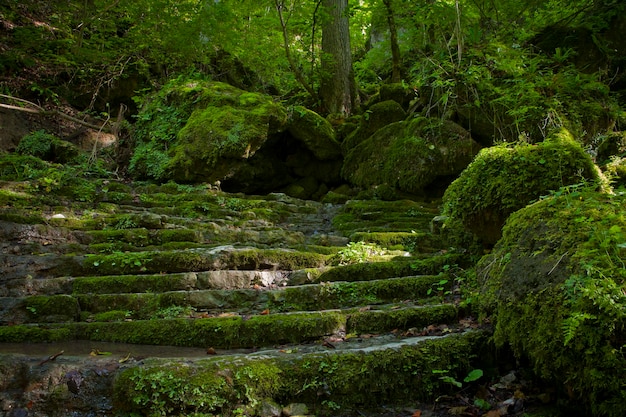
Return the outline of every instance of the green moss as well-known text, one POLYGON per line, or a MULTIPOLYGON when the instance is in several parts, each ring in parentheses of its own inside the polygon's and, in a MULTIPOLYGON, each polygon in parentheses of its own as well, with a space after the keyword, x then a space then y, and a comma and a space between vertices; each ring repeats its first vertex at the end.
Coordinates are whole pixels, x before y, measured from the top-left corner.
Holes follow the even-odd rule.
POLYGON ((246 320, 241 317, 227 317, 200 319, 175 319, 101 323, 76 323, 71 327, 78 339, 145 344, 225 348, 256 347, 284 343, 296 343, 319 338, 336 331, 345 324, 345 316, 336 312, 326 312, 322 313, 306 313, 253 316, 246 320))
POLYGON ((478 149, 467 131, 452 122, 425 118, 415 118, 405 122, 396 122, 378 130, 375 134, 348 151, 342 170, 342 176, 353 184, 367 188, 378 185, 386 185, 405 192, 418 194, 438 177, 458 174, 469 164, 478 149))
POLYGON ((34 213, 26 211, 22 212, 20 211, 16 212, 12 210, 8 211, 0 211, 0 220, 21 224, 41 224, 46 222, 42 215, 38 213, 34 213))
MULTIPOLYGON (((94 251, 99 252, 127 251, 152 245, 162 245, 174 242, 201 242, 203 239, 201 234, 197 231, 190 229, 159 229, 150 231, 145 228, 131 228, 127 229, 122 227, 120 230, 112 229, 88 231, 86 234, 91 240, 90 246, 94 251)), ((121 225, 126 224, 118 220, 116 224, 121 225)), ((134 226, 138 226, 134 221, 130 220, 134 226)))
POLYGON ((326 256, 318 253, 306 252, 301 252, 289 250, 276 249, 260 250, 252 249, 248 250, 234 251, 229 254, 227 262, 234 269, 255 270, 273 268, 273 269, 294 270, 309 268, 321 267, 325 264, 326 256))
POLYGON ((194 369, 187 365, 178 365, 157 366, 148 368, 135 368, 122 372, 116 381, 115 390, 115 395, 119 403, 123 404, 124 411, 131 412, 149 413, 149 415, 172 415, 182 413, 186 415, 196 411, 216 412, 226 407, 237 399, 237 393, 231 385, 232 380, 229 374, 220 374, 216 368, 208 366, 204 369, 194 369))
POLYGON ((457 311, 455 306, 447 304, 448 305, 431 306, 408 308, 390 311, 366 311, 353 313, 349 317, 346 326, 346 332, 359 334, 368 333, 386 332, 395 329, 405 330, 411 328, 421 328, 431 324, 453 323, 457 318, 457 311))
POLYGON ((108 311, 100 313, 95 314, 89 318, 97 322, 107 322, 122 321, 127 319, 131 317, 132 312, 125 310, 111 310, 113 311, 108 311))
POLYGON ((349 134, 342 144, 342 148, 346 151, 351 149, 368 138, 378 130, 389 124, 401 121, 406 117, 406 113, 400 104, 392 99, 386 101, 377 103, 371 106, 360 119, 358 128, 349 134))
MULTIPOLYGON (((148 230, 144 228, 140 229, 128 229, 122 228, 117 230, 115 229, 101 230, 89 231, 85 234, 90 237, 92 243, 95 244, 109 242, 117 243, 120 242, 130 243, 134 246, 141 247, 147 245, 149 241, 148 230)), ((120 220, 115 224, 121 224, 120 220)), ((134 222, 133 225, 137 226, 134 222)))
POLYGON ((50 342, 70 340, 73 337, 71 329, 67 328, 47 328, 34 325, 17 325, 13 326, 4 326, 0 327, 0 342, 17 343, 27 343, 50 342))
POLYGON ((625 376, 626 362, 621 352, 626 335, 626 314, 623 307, 626 303, 623 289, 626 282, 626 250, 626 213, 624 209, 625 198, 586 190, 564 189, 511 215, 507 221, 502 238, 491 254, 481 260, 477 269, 483 291, 481 298, 483 314, 491 314, 496 324, 495 339, 499 345, 509 344, 518 356, 529 358, 538 375, 569 392, 573 401, 593 415, 619 416, 626 411, 623 400, 626 396, 622 381, 625 376))
POLYGON ((32 195, 23 191, 10 189, 10 187, 5 187, 0 184, 0 206, 10 206, 13 208, 23 208, 29 206, 32 200, 34 199, 32 195))
POLYGON ((493 244, 500 238, 502 225, 510 214, 542 196, 563 186, 584 182, 600 183, 600 178, 597 169, 589 156, 567 131, 562 130, 555 133, 543 142, 535 145, 525 144, 495 146, 481 151, 474 161, 446 191, 443 200, 443 214, 448 216, 447 226, 454 227, 455 221, 459 221, 462 226, 476 235, 488 244, 493 244))
POLYGON ((101 294, 124 293, 160 292, 185 290, 195 288, 197 281, 196 273, 182 273, 180 274, 160 275, 122 275, 90 277, 81 277, 73 279, 73 294, 101 294))
POLYGON ((339 143, 335 140, 335 132, 330 122, 325 119, 318 114, 301 106, 296 106, 291 109, 288 131, 320 160, 327 160, 336 159, 341 156, 341 151, 339 143))
POLYGON ((440 256, 430 256, 426 258, 405 258, 403 257, 396 261, 361 263, 335 267, 323 272, 316 279, 317 282, 325 282, 384 279, 388 278, 408 276, 419 274, 430 275, 439 273, 443 271, 445 265, 451 265, 458 264, 461 257, 457 254, 447 254, 440 256))
POLYGON ((323 282, 317 285, 308 285, 292 287, 288 287, 280 291, 270 292, 268 306, 271 310, 277 309, 281 311, 298 310, 315 310, 361 306, 369 304, 379 304, 409 300, 415 300, 427 297, 429 289, 442 278, 438 276, 415 276, 411 277, 351 282, 323 282))
POLYGON ((431 340, 412 346, 372 351, 320 353, 292 357, 288 355, 274 358, 237 357, 235 361, 223 362, 218 358, 195 363, 152 361, 143 366, 132 367, 122 372, 115 382, 115 400, 125 411, 146 412, 173 415, 195 412, 227 415, 245 406, 253 407, 267 398, 283 404, 289 402, 304 402, 321 414, 333 412, 328 406, 339 407, 343 413, 353 408, 363 411, 378 409, 382 403, 404 404, 434 400, 436 396, 450 391, 450 385, 439 378, 440 374, 432 371, 447 371, 449 376, 460 380, 477 365, 476 352, 485 351, 486 337, 481 331, 461 335, 454 335, 436 340, 431 340))
POLYGON ((33 296, 25 298, 24 306, 28 313, 30 320, 42 323, 49 322, 61 322, 74 321, 78 319, 80 310, 78 300, 71 296, 67 295, 54 295, 52 296, 33 296))
POLYGON ((444 246, 441 238, 430 233, 402 232, 356 232, 350 236, 350 240, 356 242, 363 241, 377 244, 387 248, 398 247, 405 249, 412 252, 433 252, 440 249, 444 246))
POLYGON ((195 180, 212 182, 223 178, 234 161, 243 161, 252 156, 265 142, 271 132, 271 125, 278 120, 284 123, 285 115, 284 110, 269 98, 258 96, 262 103, 256 107, 243 109, 238 107, 224 106, 210 106, 199 108, 192 113, 184 127, 178 134, 176 145, 172 147, 171 156, 166 169, 168 173, 172 178, 186 182, 195 180))

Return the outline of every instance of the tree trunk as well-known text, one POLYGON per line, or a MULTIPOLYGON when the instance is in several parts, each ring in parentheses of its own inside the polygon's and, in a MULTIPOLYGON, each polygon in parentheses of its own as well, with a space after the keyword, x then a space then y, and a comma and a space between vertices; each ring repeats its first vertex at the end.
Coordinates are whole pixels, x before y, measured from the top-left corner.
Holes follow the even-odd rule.
POLYGON ((320 97, 322 105, 327 112, 347 116, 352 113, 356 104, 356 85, 353 72, 351 55, 347 0, 322 0, 324 15, 322 27, 322 45, 320 97))
POLYGON ((401 72, 401 58, 399 46, 398 41, 397 30, 394 17, 392 6, 391 4, 392 0, 382 0, 386 8, 387 18, 390 34, 390 38, 392 58, 392 77, 391 81, 395 83, 400 82, 402 77, 401 72))

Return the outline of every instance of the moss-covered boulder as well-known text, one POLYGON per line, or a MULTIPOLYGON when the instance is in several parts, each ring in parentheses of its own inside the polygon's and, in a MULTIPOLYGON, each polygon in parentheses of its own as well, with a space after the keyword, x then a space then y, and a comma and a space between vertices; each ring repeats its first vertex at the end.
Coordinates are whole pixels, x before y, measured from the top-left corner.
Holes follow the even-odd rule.
POLYGON ((408 193, 418 194, 437 180, 457 175, 469 164, 480 148, 466 130, 450 121, 420 117, 411 120, 392 123, 377 131, 370 137, 348 151, 342 170, 343 177, 354 185, 367 188, 379 185, 386 185, 408 193))
POLYGON ((545 141, 534 145, 522 143, 513 145, 505 144, 483 149, 457 180, 452 183, 443 196, 443 214, 447 216, 446 228, 469 231, 487 245, 494 244, 501 236, 501 228, 509 215, 542 196, 561 187, 584 182, 600 182, 600 174, 590 157, 566 130, 561 130, 548 137, 545 141))
POLYGON ((404 120, 406 117, 406 113, 400 104, 393 100, 387 100, 375 104, 365 111, 359 122, 357 129, 352 132, 347 136, 342 145, 345 151, 352 149, 353 147, 367 139, 377 131, 387 125, 404 120))
POLYGON ((621 416, 626 413, 626 390, 623 382, 626 377, 626 359, 623 354, 626 337, 626 297, 624 290, 626 279, 626 197, 587 191, 571 191, 550 197, 523 208, 510 216, 504 228, 503 235, 491 254, 483 258, 477 266, 477 275, 482 285, 481 306, 483 313, 490 315, 495 323, 495 340, 499 346, 510 345, 517 357, 529 359, 538 376, 555 384, 578 407, 584 407, 583 415, 621 416))
POLYGON ((171 157, 166 169, 173 179, 180 181, 214 181, 232 177, 237 174, 237 166, 244 164, 266 143, 269 134, 283 130, 287 116, 285 110, 268 96, 256 93, 251 93, 218 83, 208 85, 201 96, 208 101, 208 105, 199 107, 194 111, 178 134, 176 145, 172 148, 171 157))
POLYGON ((279 191, 303 178, 310 177, 329 188, 341 182, 340 172, 342 153, 331 123, 316 113, 300 106, 288 109, 270 95, 245 91, 224 83, 182 77, 171 81, 149 98, 140 111, 133 129, 134 147, 128 170, 135 178, 190 183, 214 183, 219 180, 223 191, 262 194, 279 191))
POLYGON ((335 132, 330 122, 325 119, 316 113, 301 106, 295 106, 292 110, 288 128, 293 137, 303 143, 306 148, 312 152, 314 156, 320 160, 338 159, 341 155, 341 151, 339 143, 335 140, 335 132))

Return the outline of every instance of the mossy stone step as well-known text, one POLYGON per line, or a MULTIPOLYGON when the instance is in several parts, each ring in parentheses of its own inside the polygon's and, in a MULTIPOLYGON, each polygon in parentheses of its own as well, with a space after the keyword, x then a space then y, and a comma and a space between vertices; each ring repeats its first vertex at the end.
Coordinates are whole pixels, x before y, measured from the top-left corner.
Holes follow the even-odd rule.
POLYGON ((433 400, 438 396, 453 392, 451 386, 440 378, 442 372, 456 380, 462 380, 472 370, 481 366, 477 353, 485 350, 489 337, 480 330, 430 339, 413 339, 410 343, 385 345, 373 348, 300 354, 228 356, 194 361, 151 359, 123 370, 115 381, 115 401, 121 411, 155 414, 184 415, 194 412, 214 414, 230 413, 237 409, 255 414, 255 408, 269 401, 284 405, 291 403, 305 403, 317 414, 326 415, 338 414, 354 415, 365 410, 378 410, 386 404, 400 405, 433 400))
POLYGON ((405 307, 399 309, 360 311, 354 309, 270 314, 249 316, 242 316, 234 314, 225 314, 221 317, 161 319, 112 322, 75 322, 44 324, 25 324, 0 327, 0 342, 48 342, 64 340, 91 340, 95 341, 178 346, 226 348, 224 349, 267 346, 284 343, 300 343, 328 336, 339 332, 346 333, 376 333, 423 327, 430 324, 453 323, 458 315, 455 305, 442 304, 429 306, 405 307))
POLYGON ((432 218, 438 214, 438 210, 435 204, 429 204, 405 200, 387 202, 383 201, 360 201, 354 200, 347 202, 332 220, 334 227, 343 232, 349 234, 356 232, 405 232, 413 230, 427 233, 432 218))
POLYGON ((361 281, 419 275, 435 275, 444 272, 446 266, 463 264, 465 260, 461 254, 455 253, 444 253, 444 254, 408 257, 400 257, 389 261, 358 263, 330 268, 325 270, 318 275, 312 275, 310 279, 314 282, 361 281))
POLYGON ((313 311, 321 309, 331 309, 409 301, 418 302, 423 299, 422 303, 432 302, 430 292, 436 289, 449 289, 452 285, 445 276, 418 276, 359 282, 337 282, 284 287, 267 290, 260 287, 258 289, 204 290, 135 293, 85 294, 76 294, 82 313, 103 313, 116 310, 127 312, 121 318, 149 318, 157 314, 157 310, 174 307, 191 308, 191 311, 219 312, 223 311, 258 312, 268 309, 274 312, 299 311, 313 311))
POLYGON ((407 250, 413 253, 433 253, 446 248, 447 246, 441 237, 425 232, 392 232, 385 231, 381 232, 356 232, 350 235, 350 241, 355 242, 364 241, 362 242, 373 243, 386 248, 394 248, 399 246, 403 249, 407 250))
POLYGON ((334 350, 315 343, 304 347, 265 349, 256 352, 227 354, 218 350, 218 355, 195 357, 146 357, 141 350, 124 345, 127 350, 84 359, 93 346, 87 345, 81 356, 72 356, 71 349, 42 365, 43 354, 35 357, 17 354, 0 354, 0 370, 6 395, 16 392, 27 401, 30 397, 24 394, 24 376, 28 375, 29 384, 35 394, 53 383, 54 395, 29 405, 29 413, 49 415, 50 406, 62 408, 71 403, 74 415, 78 409, 87 415, 121 415, 174 415, 178 416, 235 415, 266 415, 260 410, 268 404, 275 404, 276 409, 305 403, 307 415, 369 415, 405 406, 412 407, 421 402, 432 404, 441 395, 454 395, 459 390, 441 378, 442 374, 459 382, 473 370, 489 366, 489 333, 478 330, 438 337, 416 337, 401 339, 376 340, 370 345, 371 339, 337 344, 334 350), (67 388, 74 379, 81 379, 73 391, 67 388))

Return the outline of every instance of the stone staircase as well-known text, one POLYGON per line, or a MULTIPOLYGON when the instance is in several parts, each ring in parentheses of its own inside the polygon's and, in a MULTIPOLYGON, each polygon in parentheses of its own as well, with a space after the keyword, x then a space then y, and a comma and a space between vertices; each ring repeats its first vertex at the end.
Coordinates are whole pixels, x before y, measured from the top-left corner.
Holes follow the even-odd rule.
POLYGON ((455 275, 467 263, 462 254, 451 252, 430 229, 430 222, 438 213, 436 202, 353 200, 342 203, 304 202, 279 193, 266 196, 232 195, 215 189, 167 184, 161 186, 98 181, 96 201, 65 198, 59 194, 33 193, 25 183, 1 183, 0 206, 0 415, 82 416, 145 415, 343 415, 413 405, 447 393, 480 363, 488 336, 466 317, 455 275))

